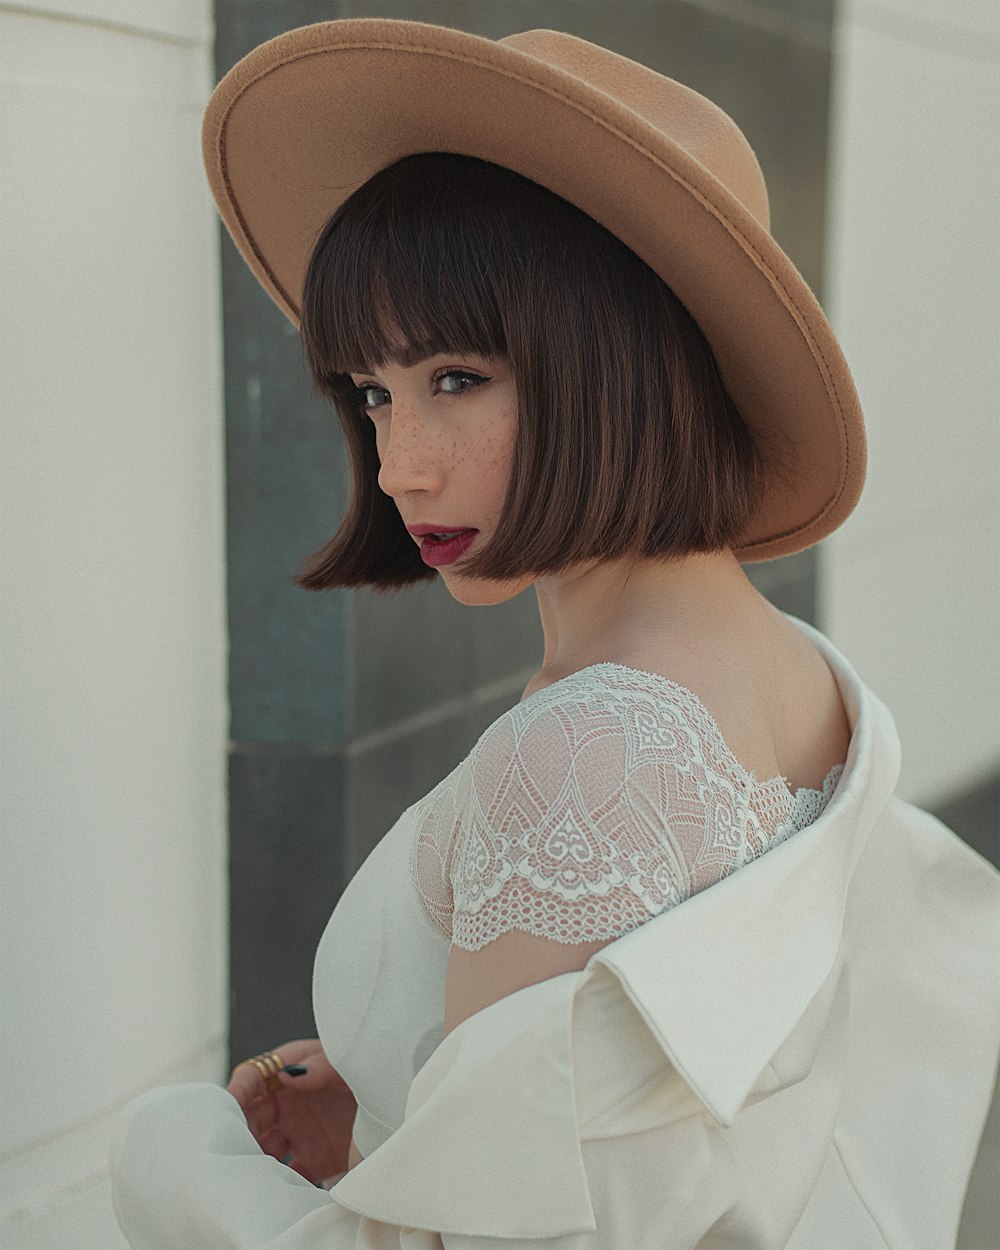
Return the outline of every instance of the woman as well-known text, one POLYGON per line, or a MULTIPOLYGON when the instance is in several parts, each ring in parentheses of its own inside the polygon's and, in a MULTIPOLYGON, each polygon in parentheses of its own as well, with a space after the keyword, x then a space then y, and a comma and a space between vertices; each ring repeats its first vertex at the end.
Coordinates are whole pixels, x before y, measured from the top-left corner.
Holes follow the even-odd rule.
POLYGON ((766 194, 754 156, 733 123, 702 97, 604 49, 547 31, 494 42, 423 24, 359 20, 295 30, 255 51, 220 84, 206 117, 206 164, 223 217, 255 273, 300 329, 317 388, 337 407, 351 456, 354 494, 342 527, 301 576, 303 586, 396 586, 438 575, 460 603, 482 606, 535 590, 545 653, 520 702, 485 731, 467 758, 388 831, 337 904, 317 955, 314 999, 320 1039, 287 1042, 236 1067, 227 1091, 199 1084, 152 1092, 132 1106, 114 1164, 117 1215, 134 1247, 317 1246, 824 1247, 952 1244, 987 1105, 996 1053, 997 977, 988 964, 1000 892, 994 872, 938 822, 893 798, 899 751, 890 717, 823 635, 773 609, 748 582, 740 563, 801 550, 832 531, 854 507, 865 471, 862 423, 849 373, 818 305, 767 232, 766 194))

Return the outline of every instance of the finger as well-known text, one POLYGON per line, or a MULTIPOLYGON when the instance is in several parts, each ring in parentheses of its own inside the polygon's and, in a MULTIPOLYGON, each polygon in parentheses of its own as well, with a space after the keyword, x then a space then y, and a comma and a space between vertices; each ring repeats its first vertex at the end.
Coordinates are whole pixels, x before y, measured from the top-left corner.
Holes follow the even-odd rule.
POLYGON ((263 1078, 257 1069, 247 1062, 237 1065, 231 1074, 227 1089, 236 1099, 245 1112, 253 1102, 266 1092, 263 1078))
MULTIPOLYGON (((249 1060, 241 1062, 233 1071, 227 1088, 237 1100, 245 1112, 256 1102, 277 1091, 281 1085, 275 1081, 275 1067, 270 1063, 266 1075, 262 1073, 260 1066, 249 1060)), ((276 1065, 283 1065, 285 1061, 278 1052, 270 1052, 276 1065)))
POLYGON ((302 1061, 317 1053, 322 1053, 322 1046, 317 1038, 310 1039, 298 1039, 285 1042, 274 1048, 274 1052, 280 1055, 283 1063, 293 1063, 302 1061))
POLYGON ((258 1141, 274 1128, 279 1118, 279 1108, 274 1097, 265 1097, 252 1104, 244 1113, 251 1132, 258 1141))
POLYGON ((282 1160, 290 1151, 290 1144, 286 1135, 279 1130, 275 1130, 265 1135, 259 1143, 265 1153, 282 1160))
POLYGON ((293 1071, 280 1070, 278 1075, 283 1087, 301 1092, 311 1091, 317 1089, 329 1089, 335 1085, 343 1083, 343 1079, 329 1061, 322 1050, 317 1050, 289 1065, 293 1071))
MULTIPOLYGON (((248 1059, 240 1062, 231 1072, 227 1088, 243 1104, 249 1105, 254 1099, 268 1093, 267 1082, 255 1065, 248 1059)), ((299 1039, 284 1043, 268 1052, 278 1060, 278 1067, 312 1059, 317 1056, 325 1058, 319 1039, 299 1039)))

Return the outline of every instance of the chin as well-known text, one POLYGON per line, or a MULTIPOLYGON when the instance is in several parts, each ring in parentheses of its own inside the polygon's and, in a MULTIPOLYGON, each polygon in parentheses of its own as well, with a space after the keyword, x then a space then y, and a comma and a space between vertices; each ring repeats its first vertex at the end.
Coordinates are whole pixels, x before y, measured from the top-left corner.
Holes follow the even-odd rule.
POLYGON ((450 595, 458 602, 467 606, 489 606, 504 603, 514 598, 534 583, 533 579, 525 578, 509 581, 499 581, 480 578, 466 578, 455 572, 451 573, 439 570, 450 595))

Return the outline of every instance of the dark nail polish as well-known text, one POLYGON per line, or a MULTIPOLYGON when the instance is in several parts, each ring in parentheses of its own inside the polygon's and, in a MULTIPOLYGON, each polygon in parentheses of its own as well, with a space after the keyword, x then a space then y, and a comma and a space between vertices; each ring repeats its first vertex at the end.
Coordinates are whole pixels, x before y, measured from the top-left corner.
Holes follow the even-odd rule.
POLYGON ((301 1064, 292 1064, 282 1067, 282 1071, 293 1077, 301 1076, 306 1074, 308 1070, 306 1066, 301 1064))

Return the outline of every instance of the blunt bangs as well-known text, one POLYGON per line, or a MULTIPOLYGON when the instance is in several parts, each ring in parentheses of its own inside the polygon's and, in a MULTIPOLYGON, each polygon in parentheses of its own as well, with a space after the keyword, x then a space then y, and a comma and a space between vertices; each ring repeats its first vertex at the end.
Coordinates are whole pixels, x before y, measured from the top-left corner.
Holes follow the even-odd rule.
POLYGON ((347 444, 353 480, 349 507, 334 538, 307 561, 297 582, 308 589, 367 585, 385 591, 438 576, 421 558, 391 499, 380 490, 374 428, 363 412, 349 371, 376 371, 390 361, 408 366, 439 353, 508 359, 517 387, 518 427, 508 492, 495 532, 482 551, 460 565, 466 575, 503 580, 560 571, 585 559, 674 558, 738 543, 757 505, 761 487, 759 458, 744 423, 726 393, 709 347, 696 324, 666 284, 622 242, 575 206, 521 175, 478 158, 429 152, 404 158, 375 175, 340 206, 325 226, 311 256, 303 289, 301 335, 317 390, 335 405, 347 444))
MULTIPOLYGON (((454 180, 454 158, 443 153, 407 158, 374 177, 342 205, 327 224, 314 249, 303 295, 302 333, 311 367, 320 385, 357 369, 374 370, 391 361, 407 366, 444 351, 470 352, 490 356, 507 354, 502 314, 476 232, 468 226, 485 212, 488 190, 482 179, 454 180)), ((474 164, 497 169, 477 160, 474 164)))

